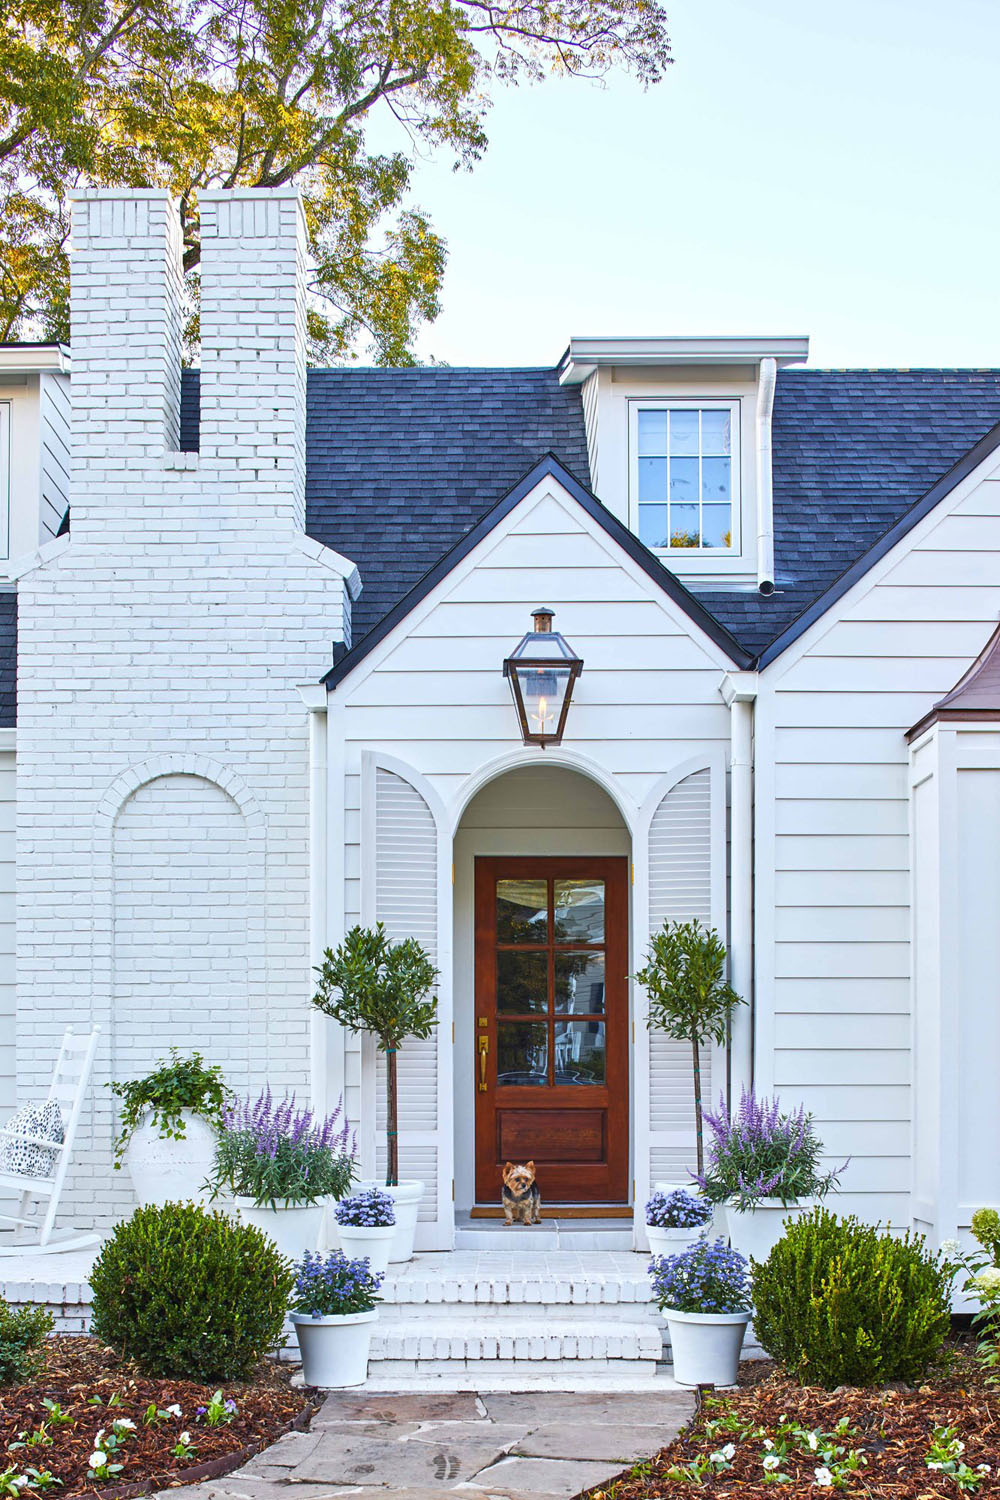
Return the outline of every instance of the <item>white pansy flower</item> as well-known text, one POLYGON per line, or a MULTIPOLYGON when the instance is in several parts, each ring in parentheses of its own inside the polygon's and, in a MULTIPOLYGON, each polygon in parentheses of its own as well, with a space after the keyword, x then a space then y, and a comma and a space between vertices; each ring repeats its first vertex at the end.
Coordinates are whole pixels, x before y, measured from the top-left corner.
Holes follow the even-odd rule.
POLYGON ((168 1406, 166 1410, 168 1413, 176 1417, 180 1418, 182 1414, 182 1410, 179 1404, 175 1403, 168 1406))
POLYGON ((829 1468, 825 1466, 821 1466, 814 1469, 815 1485, 822 1487, 832 1487, 833 1483, 833 1474, 829 1468))
POLYGON ((731 1442, 723 1447, 722 1451, 726 1459, 730 1461, 734 1458, 736 1450, 735 1445, 731 1442))
POLYGON ((988 1474, 992 1472, 991 1464, 983 1463, 977 1466, 977 1472, 988 1474))
POLYGON ((96 1434, 95 1439, 95 1445, 94 1443, 95 1450, 99 1449, 105 1435, 105 1429, 101 1427, 96 1434))
POLYGON ((108 1461, 106 1452, 97 1449, 91 1454, 89 1462, 91 1467, 96 1469, 105 1465, 108 1461))
POLYGON ((811 1432, 808 1437, 808 1445, 811 1451, 817 1451, 818 1447, 818 1438, 816 1432, 811 1432))
POLYGON ((130 1431, 135 1430, 136 1424, 133 1420, 127 1417, 116 1418, 112 1426, 117 1429, 121 1429, 130 1431))
POLYGON ((772 1470, 777 1469, 780 1465, 781 1460, 779 1456, 775 1454, 768 1454, 763 1461, 763 1467, 767 1470, 772 1470))
POLYGON ((763 1445, 766 1450, 771 1451, 774 1447, 774 1443, 772 1439, 766 1438, 763 1445))
POLYGON ((926 1465, 929 1470, 939 1471, 944 1468, 944 1464, 939 1461, 934 1461, 928 1460, 926 1465))
POLYGON ((181 1432, 179 1440, 181 1444, 186 1445, 190 1443, 190 1434, 188 1430, 181 1432))

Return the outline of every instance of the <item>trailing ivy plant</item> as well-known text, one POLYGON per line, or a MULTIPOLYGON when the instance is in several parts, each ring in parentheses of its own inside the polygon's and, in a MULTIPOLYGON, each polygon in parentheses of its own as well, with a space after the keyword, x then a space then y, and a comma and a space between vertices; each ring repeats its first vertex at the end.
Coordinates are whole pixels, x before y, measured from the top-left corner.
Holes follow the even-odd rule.
POLYGON ((700 1049, 708 1040, 722 1044, 726 1039, 731 1012, 744 1001, 725 980, 727 948, 715 930, 703 927, 696 919, 688 922, 668 922, 651 938, 645 965, 634 977, 648 992, 647 1028, 661 1030, 670 1038, 691 1043, 692 1052, 694 1103, 698 1177, 704 1172, 702 1092, 700 1049))
POLYGON ((110 1083, 108 1087, 122 1102, 119 1133, 115 1147, 115 1168, 120 1169, 130 1137, 147 1116, 163 1138, 182 1139, 187 1135, 182 1111, 190 1111, 216 1126, 220 1125, 228 1094, 220 1066, 207 1066, 199 1051, 182 1058, 176 1048, 171 1048, 170 1060, 162 1059, 154 1072, 141 1079, 110 1083))
POLYGON ((436 1023, 437 1000, 430 992, 439 974, 419 942, 412 936, 395 943, 388 938, 382 922, 372 929, 355 926, 335 951, 326 950, 322 967, 318 967, 319 985, 312 1004, 354 1033, 367 1032, 375 1036, 378 1047, 386 1056, 387 1122, 387 1186, 398 1185, 398 1110, 397 1055, 401 1043, 409 1037, 427 1039, 436 1023))

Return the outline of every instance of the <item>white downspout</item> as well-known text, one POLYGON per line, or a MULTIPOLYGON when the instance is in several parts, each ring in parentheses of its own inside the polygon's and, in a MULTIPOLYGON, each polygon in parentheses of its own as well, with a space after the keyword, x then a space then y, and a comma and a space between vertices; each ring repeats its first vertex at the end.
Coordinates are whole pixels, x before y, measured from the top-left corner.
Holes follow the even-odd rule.
POLYGON ((730 1042, 730 1099, 735 1102, 742 1087, 749 1089, 753 1081, 753 955, 754 933, 753 888, 753 735, 757 674, 749 672, 732 672, 724 680, 721 692, 731 711, 730 788, 730 984, 746 1002, 733 1013, 730 1042))
MULTIPOLYGON (((309 996, 313 993, 313 969, 322 963, 326 939, 327 882, 327 690, 319 684, 298 689, 309 711, 309 837, 310 985, 309 996)), ((328 1098, 327 1036, 329 1024, 321 1012, 311 1006, 310 1025, 310 1092, 312 1107, 319 1114, 325 1115, 331 1107, 328 1098)))
POLYGON ((768 596, 774 592, 774 554, 772 460, 772 417, 777 368, 774 357, 763 357, 760 362, 757 396, 756 438, 757 560, 757 580, 759 592, 768 596))

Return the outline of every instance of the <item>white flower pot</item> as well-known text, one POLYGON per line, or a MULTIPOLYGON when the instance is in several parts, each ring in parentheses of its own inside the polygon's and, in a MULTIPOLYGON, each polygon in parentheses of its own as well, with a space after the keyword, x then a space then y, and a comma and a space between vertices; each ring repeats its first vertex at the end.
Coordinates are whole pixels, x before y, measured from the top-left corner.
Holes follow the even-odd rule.
POLYGON ((379 1311, 375 1309, 361 1313, 316 1317, 302 1313, 292 1313, 290 1317, 295 1329, 302 1357, 303 1379, 307 1386, 334 1389, 361 1385, 366 1381, 373 1326, 379 1311))
POLYGON ((385 1273, 388 1268, 390 1254, 395 1239, 397 1226, 373 1227, 342 1225, 334 1219, 333 1224, 340 1247, 349 1259, 368 1258, 372 1274, 385 1273))
POLYGON ((213 1168, 217 1138, 215 1129, 210 1123, 190 1110, 183 1110, 180 1115, 186 1129, 183 1139, 164 1137, 148 1116, 132 1134, 125 1152, 125 1159, 138 1202, 142 1206, 188 1201, 203 1202, 208 1196, 202 1189, 213 1168))
POLYGON ((814 1208, 819 1201, 814 1198, 805 1199, 786 1205, 778 1198, 761 1199, 750 1211, 741 1211, 729 1204, 724 1207, 731 1246, 744 1256, 760 1262, 766 1260, 774 1246, 783 1235, 788 1221, 814 1208))
POLYGON ((273 1241, 282 1255, 294 1261, 301 1260, 306 1251, 314 1252, 318 1250, 324 1221, 325 1201, 304 1205, 279 1205, 276 1209, 256 1204, 252 1198, 236 1196, 232 1201, 238 1217, 244 1222, 254 1225, 273 1241))
POLYGON ((396 1218, 395 1234, 390 1246, 388 1259, 390 1263, 406 1262, 412 1258, 419 1205, 425 1190, 424 1181, 410 1180, 391 1186, 371 1180, 361 1183, 354 1192, 376 1188, 393 1198, 396 1218))
POLYGON ((750 1312, 726 1314, 699 1314, 685 1313, 668 1308, 663 1312, 670 1336, 674 1378, 680 1385, 691 1386, 703 1385, 730 1386, 736 1384, 742 1343, 751 1316, 750 1312))
POLYGON ((699 1241, 705 1233, 708 1226, 689 1228, 661 1228, 647 1224, 646 1231, 650 1247, 650 1253, 655 1256, 671 1256, 678 1255, 699 1241))

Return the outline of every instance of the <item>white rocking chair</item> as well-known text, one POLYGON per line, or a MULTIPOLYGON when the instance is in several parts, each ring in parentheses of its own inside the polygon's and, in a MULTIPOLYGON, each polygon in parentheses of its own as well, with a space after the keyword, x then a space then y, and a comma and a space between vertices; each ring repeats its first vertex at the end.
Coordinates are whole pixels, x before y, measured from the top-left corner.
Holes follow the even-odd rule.
POLYGON ((63 1141, 59 1142, 0 1127, 0 1140, 5 1138, 23 1144, 40 1146, 53 1153, 56 1165, 51 1176, 35 1177, 0 1169, 0 1189, 16 1192, 20 1199, 18 1216, 0 1213, 0 1223, 10 1224, 31 1232, 29 1237, 0 1241, 0 1258, 30 1253, 45 1254, 90 1248, 98 1244, 101 1236, 93 1232, 64 1231, 58 1235, 53 1234, 55 1219, 98 1042, 100 1027, 95 1025, 88 1033, 76 1033, 71 1026, 65 1032, 46 1100, 57 1104, 63 1115, 63 1141), (48 1201, 44 1214, 29 1215, 31 1200, 48 1201))

